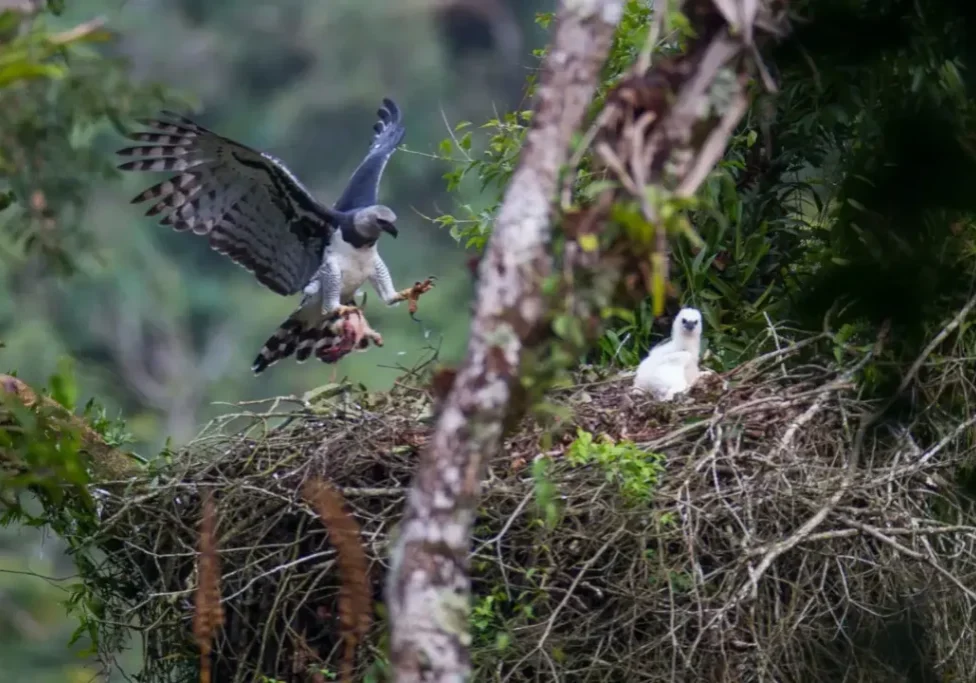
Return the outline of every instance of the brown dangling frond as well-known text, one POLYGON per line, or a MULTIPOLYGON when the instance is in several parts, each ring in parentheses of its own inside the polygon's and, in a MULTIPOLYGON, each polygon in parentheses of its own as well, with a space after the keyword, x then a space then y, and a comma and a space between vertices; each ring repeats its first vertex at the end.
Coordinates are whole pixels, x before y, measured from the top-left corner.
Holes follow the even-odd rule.
POLYGON ((213 638, 217 630, 224 622, 224 614, 221 602, 220 583, 220 571, 215 530, 216 522, 216 511, 211 492, 207 491, 204 498, 199 541, 199 553, 197 567, 198 584, 195 596, 195 612, 193 626, 194 636, 200 650, 200 683, 211 683, 210 658, 213 638))
POLYGON ((328 531, 333 545, 336 549, 341 584, 338 603, 341 635, 346 645, 341 663, 340 680, 344 683, 351 683, 357 647, 369 628, 371 617, 371 595, 367 556, 361 538, 359 525, 345 509, 343 496, 332 486, 321 479, 308 482, 303 492, 304 497, 312 504, 328 531))

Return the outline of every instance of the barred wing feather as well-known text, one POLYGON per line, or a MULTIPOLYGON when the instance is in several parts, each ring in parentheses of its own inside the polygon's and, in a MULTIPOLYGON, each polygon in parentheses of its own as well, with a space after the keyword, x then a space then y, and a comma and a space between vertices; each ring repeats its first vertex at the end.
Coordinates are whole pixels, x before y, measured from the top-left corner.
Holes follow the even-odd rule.
POLYGON ((129 134, 128 138, 144 144, 119 150, 118 155, 134 158, 120 165, 120 169, 130 171, 169 171, 177 174, 145 190, 133 199, 133 203, 153 202, 146 215, 161 217, 160 224, 208 237, 210 246, 254 274, 260 282, 279 295, 292 295, 303 289, 320 265, 323 253, 335 228, 336 213, 316 201, 301 183, 278 159, 216 134, 187 118, 171 112, 163 112, 163 118, 139 121, 152 131, 129 134))
POLYGON ((367 154, 352 175, 343 193, 333 207, 340 211, 349 211, 377 204, 379 184, 386 165, 405 135, 405 129, 401 121, 401 113, 395 102, 388 98, 383 98, 381 107, 377 112, 378 120, 373 127, 375 135, 367 154))

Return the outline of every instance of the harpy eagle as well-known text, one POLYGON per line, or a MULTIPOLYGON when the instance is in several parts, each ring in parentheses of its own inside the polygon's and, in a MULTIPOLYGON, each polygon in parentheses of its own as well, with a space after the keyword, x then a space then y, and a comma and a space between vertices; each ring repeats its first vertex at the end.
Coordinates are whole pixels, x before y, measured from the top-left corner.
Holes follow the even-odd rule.
POLYGON ((682 308, 672 322, 671 338, 652 348, 649 354, 639 365, 634 380, 634 389, 652 394, 657 400, 670 401, 676 394, 686 392, 700 376, 699 361, 703 323, 700 311, 694 308, 682 308))
POLYGON ((385 97, 374 127, 375 137, 367 153, 332 208, 320 203, 279 159, 217 134, 179 114, 164 110, 160 119, 139 120, 153 132, 135 132, 126 137, 145 144, 118 150, 118 155, 138 158, 118 166, 126 171, 177 171, 176 175, 141 192, 131 202, 154 201, 146 216, 162 216, 160 224, 208 237, 210 246, 252 273, 264 286, 283 296, 304 292, 300 305, 266 341, 251 368, 257 374, 275 362, 294 353, 301 363, 313 353, 324 362, 334 362, 351 348, 366 348, 370 339, 382 343, 353 304, 356 292, 368 280, 387 305, 410 301, 412 314, 418 297, 433 287, 432 277, 398 292, 376 246, 382 231, 397 237, 396 214, 377 199, 382 172, 405 135, 398 106, 385 97))

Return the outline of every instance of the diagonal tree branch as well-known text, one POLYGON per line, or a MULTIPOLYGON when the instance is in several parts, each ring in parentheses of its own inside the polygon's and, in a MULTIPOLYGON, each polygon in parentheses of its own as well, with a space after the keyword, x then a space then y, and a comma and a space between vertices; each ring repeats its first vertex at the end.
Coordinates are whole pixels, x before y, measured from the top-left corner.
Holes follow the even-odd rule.
MULTIPOLYGON (((3 403, 8 396, 17 400, 25 407, 32 410, 43 409, 51 412, 55 419, 53 426, 77 432, 81 441, 81 451, 91 458, 92 474, 98 478, 107 480, 122 479, 139 471, 137 462, 124 452, 111 446, 81 418, 77 416, 48 396, 40 395, 19 378, 5 374, 0 374, 0 428, 6 423, 7 416, 3 403)), ((8 449, 0 448, 0 470, 16 471, 25 469, 29 466, 14 452, 8 449)))
POLYGON ((485 461, 498 449, 527 343, 538 336, 546 311, 541 284, 553 268, 549 251, 551 206, 556 194, 559 171, 567 159, 569 144, 597 87, 599 75, 623 10, 623 0, 563 0, 556 18, 553 41, 543 67, 530 128, 527 133, 520 160, 507 189, 479 272, 479 291, 467 356, 446 400, 430 447, 423 453, 393 553, 387 596, 392 631, 391 650, 396 682, 462 682, 470 675, 468 620, 469 599, 468 550, 485 461))

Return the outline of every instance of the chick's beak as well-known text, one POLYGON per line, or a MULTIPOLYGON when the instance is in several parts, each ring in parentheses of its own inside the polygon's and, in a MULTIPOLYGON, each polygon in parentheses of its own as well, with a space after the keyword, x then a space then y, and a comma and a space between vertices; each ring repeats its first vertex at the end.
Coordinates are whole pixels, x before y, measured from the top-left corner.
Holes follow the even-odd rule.
POLYGON ((697 324, 697 321, 692 321, 684 320, 682 322, 685 329, 690 332, 694 330, 697 324))

